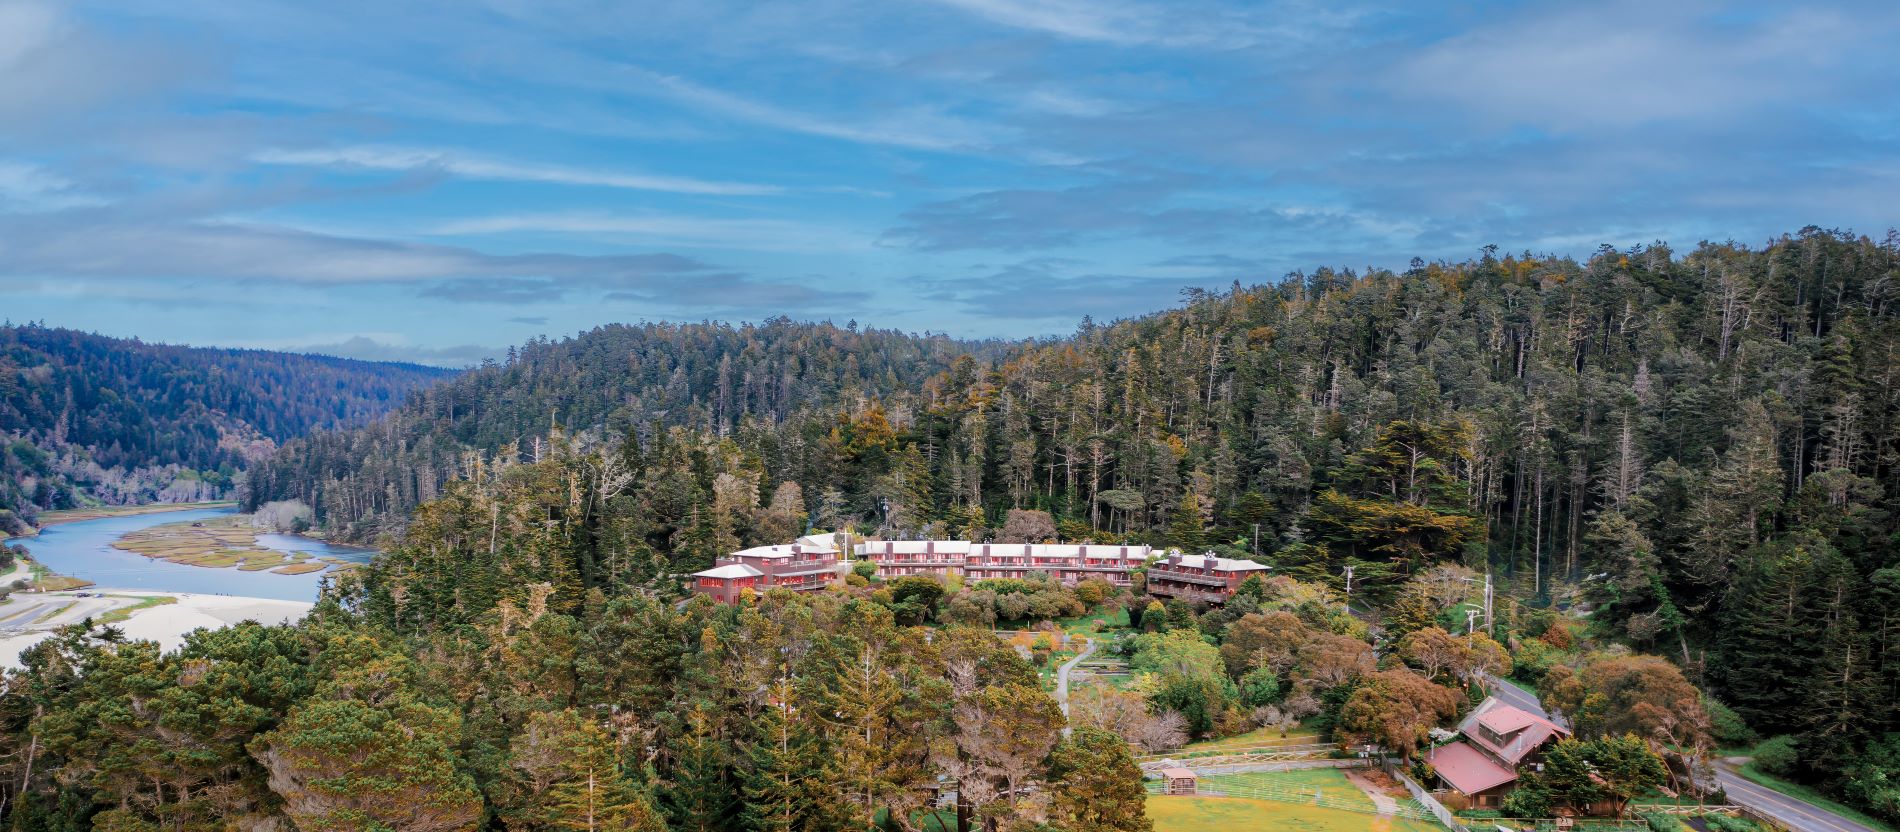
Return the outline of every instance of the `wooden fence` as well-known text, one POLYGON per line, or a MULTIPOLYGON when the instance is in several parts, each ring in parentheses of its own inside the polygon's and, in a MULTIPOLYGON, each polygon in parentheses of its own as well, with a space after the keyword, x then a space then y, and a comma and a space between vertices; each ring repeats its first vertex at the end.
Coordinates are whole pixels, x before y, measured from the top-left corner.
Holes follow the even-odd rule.
POLYGON ((1428 810, 1442 824, 1455 832, 1469 832, 1466 828, 1452 812, 1435 798, 1429 791, 1415 781, 1394 761, 1386 757, 1383 761, 1385 771, 1403 784, 1414 799, 1428 810))

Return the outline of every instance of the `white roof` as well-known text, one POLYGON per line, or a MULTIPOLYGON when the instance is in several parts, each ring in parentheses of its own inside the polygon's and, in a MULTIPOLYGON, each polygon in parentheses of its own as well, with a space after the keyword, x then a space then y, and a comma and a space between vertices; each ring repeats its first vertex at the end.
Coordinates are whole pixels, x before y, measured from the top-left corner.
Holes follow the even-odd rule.
POLYGON ((1215 571, 1236 572, 1269 570, 1269 566, 1246 560, 1223 558, 1210 555, 1181 555, 1178 559, 1178 565, 1188 568, 1210 568, 1215 571))
POLYGON ((789 558, 799 554, 836 554, 836 550, 828 546, 818 547, 805 545, 801 542, 792 544, 778 544, 755 547, 735 552, 726 557, 733 558, 755 558, 776 559, 789 558))
POLYGON ((903 541, 868 541, 857 545, 854 550, 860 555, 874 553, 911 554, 922 554, 929 553, 959 555, 967 554, 973 546, 968 540, 905 540, 903 541))
POLYGON ((730 579, 762 576, 763 572, 749 565, 741 564, 730 564, 694 573, 694 577, 722 579, 730 579))
POLYGON ((806 551, 837 551, 836 533, 827 532, 823 533, 803 536, 794 541, 806 551))
POLYGON ((863 555, 886 553, 893 554, 936 554, 1052 558, 1077 558, 1145 560, 1153 549, 1145 545, 990 543, 972 543, 966 540, 904 540, 900 541, 866 541, 855 546, 856 554, 863 555))

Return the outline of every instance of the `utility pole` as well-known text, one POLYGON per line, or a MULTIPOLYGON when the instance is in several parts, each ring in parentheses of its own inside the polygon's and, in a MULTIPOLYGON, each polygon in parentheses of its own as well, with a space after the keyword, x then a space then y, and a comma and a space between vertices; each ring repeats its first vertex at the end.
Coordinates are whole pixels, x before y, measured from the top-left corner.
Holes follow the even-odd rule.
POLYGON ((1252 536, 1253 538, 1252 549, 1254 557, 1258 557, 1260 553, 1259 546, 1259 536, 1260 524, 1255 522, 1252 526, 1252 536))
POLYGON ((1487 636, 1495 637, 1495 625, 1493 615, 1493 604, 1494 596, 1492 576, 1487 562, 1487 571, 1485 575, 1484 594, 1484 618, 1487 623, 1487 636))
POLYGON ((1352 582, 1354 575, 1354 566, 1350 565, 1344 566, 1345 588, 1345 594, 1349 606, 1352 587, 1352 582))
POLYGON ((1468 607, 1464 610, 1467 617, 1468 635, 1475 632, 1475 622, 1483 611, 1477 608, 1468 607))

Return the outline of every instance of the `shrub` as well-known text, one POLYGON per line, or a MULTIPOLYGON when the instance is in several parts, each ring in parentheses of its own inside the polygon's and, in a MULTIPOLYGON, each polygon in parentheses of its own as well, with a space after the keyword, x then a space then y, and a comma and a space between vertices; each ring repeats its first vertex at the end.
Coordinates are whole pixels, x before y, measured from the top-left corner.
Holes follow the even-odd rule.
POLYGON ((1760 769, 1771 774, 1784 775, 1791 773, 1799 760, 1799 752, 1795 741, 1792 737, 1784 735, 1772 738, 1760 744, 1756 749, 1754 756, 1754 764, 1760 769))
POLYGON ((1641 816, 1650 832, 1683 832, 1683 825, 1676 817, 1663 813, 1646 813, 1641 816))
POLYGON ((1040 666, 1048 663, 1055 648, 1054 642, 1046 632, 1036 637, 1031 646, 1034 663, 1040 666))
POLYGON ((1561 660, 1561 653, 1542 640, 1531 640, 1523 643, 1519 650, 1513 655, 1513 677, 1527 683, 1535 685, 1540 682, 1549 669, 1561 660))
POLYGON ((1717 814, 1703 815, 1703 819, 1713 832, 1760 832, 1760 826, 1755 822, 1746 818, 1717 814))
POLYGON ((1501 802, 1500 807, 1508 816, 1523 818, 1537 818, 1548 817, 1552 808, 1553 798, 1549 789, 1536 782, 1527 782, 1507 794, 1501 802))
POLYGON ((1740 747, 1755 743, 1760 738, 1743 720, 1735 711, 1718 701, 1705 695, 1702 699, 1703 709, 1710 719, 1711 735, 1721 747, 1740 747))
POLYGON ((1245 674, 1240 681, 1241 698, 1245 705, 1256 708, 1277 702, 1282 698, 1283 691, 1279 678, 1270 667, 1259 667, 1245 674))

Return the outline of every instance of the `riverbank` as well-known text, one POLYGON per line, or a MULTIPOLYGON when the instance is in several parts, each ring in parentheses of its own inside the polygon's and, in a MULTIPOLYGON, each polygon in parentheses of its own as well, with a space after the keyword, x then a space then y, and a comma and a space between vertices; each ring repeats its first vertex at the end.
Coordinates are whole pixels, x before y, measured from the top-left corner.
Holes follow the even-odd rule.
POLYGON ((120 628, 128 639, 155 641, 166 651, 177 649, 191 631, 202 628, 220 628, 250 620, 272 625, 300 621, 313 606, 311 602, 135 589, 109 589, 100 591, 17 594, 0 603, 0 667, 18 667, 21 652, 52 635, 57 628, 90 619, 120 628))
POLYGON ((233 500, 186 503, 158 503, 133 506, 103 506, 42 512, 37 516, 37 526, 26 534, 11 536, 0 536, 0 542, 35 537, 41 529, 60 524, 107 518, 133 516, 166 512, 236 507, 237 503, 233 500))
POLYGON ((52 572, 91 582, 96 586, 133 592, 159 591, 314 602, 325 583, 336 579, 340 563, 368 563, 376 553, 293 536, 261 533, 229 506, 181 511, 112 516, 49 526, 37 538, 21 541, 35 563, 52 572), (191 547, 162 551, 147 544, 167 545, 166 535, 142 535, 146 530, 163 526, 170 526, 185 537, 169 543, 192 543, 191 547), (149 553, 132 551, 127 540, 140 540, 149 553), (168 559, 180 555, 188 556, 197 563, 168 559), (248 568, 205 568, 241 565, 248 568))
MULTIPOLYGON (((331 567, 342 568, 350 565, 340 559, 316 556, 306 551, 287 551, 265 545, 247 515, 230 515, 215 518, 158 525, 128 533, 111 544, 114 548, 173 563, 208 568, 234 567, 244 571, 270 571, 277 574, 295 575, 319 572, 331 567)), ((318 541, 309 541, 311 546, 320 546, 318 541)))

